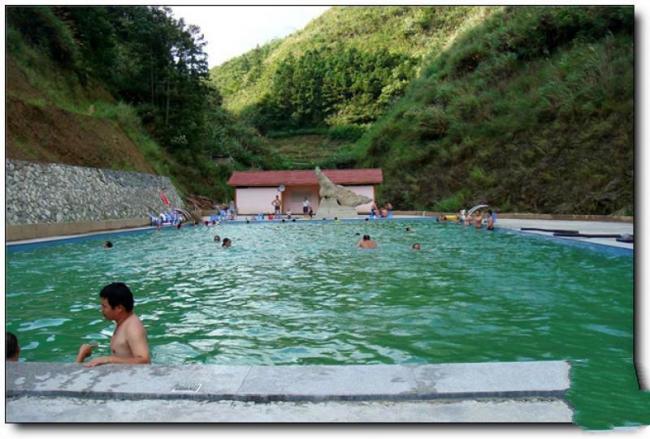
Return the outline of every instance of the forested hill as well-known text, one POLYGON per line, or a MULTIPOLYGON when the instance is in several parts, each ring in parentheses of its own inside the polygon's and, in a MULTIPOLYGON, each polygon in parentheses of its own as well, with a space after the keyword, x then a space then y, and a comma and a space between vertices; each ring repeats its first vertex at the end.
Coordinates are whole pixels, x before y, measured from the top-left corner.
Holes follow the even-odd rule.
POLYGON ((225 107, 243 116, 263 132, 274 130, 317 128, 371 123, 401 94, 408 83, 417 76, 422 61, 428 54, 439 52, 464 30, 473 26, 492 12, 489 8, 475 7, 441 7, 431 8, 393 7, 333 7, 301 30, 286 38, 268 43, 211 70, 211 77, 223 96, 225 107))
POLYGON ((290 37, 267 44, 212 70, 211 78, 221 90, 225 104, 270 137, 280 153, 297 155, 290 143, 300 144, 302 158, 306 149, 328 149, 330 157, 319 165, 342 167, 383 167, 385 180, 379 191, 380 201, 389 200, 398 208, 452 210, 485 201, 505 211, 594 214, 633 214, 634 55, 634 13, 632 7, 513 7, 336 7, 290 37), (299 133, 321 134, 324 139, 340 139, 339 143, 294 137, 299 133))
POLYGON ((204 40, 199 29, 174 18, 168 8, 138 6, 124 7, 101 6, 93 7, 25 7, 9 6, 6 10, 6 62, 7 66, 6 105, 7 122, 6 155, 10 158, 159 173, 170 176, 183 194, 196 193, 224 201, 233 195, 225 183, 234 169, 273 167, 274 160, 257 132, 240 123, 221 107, 221 95, 209 82, 204 40))

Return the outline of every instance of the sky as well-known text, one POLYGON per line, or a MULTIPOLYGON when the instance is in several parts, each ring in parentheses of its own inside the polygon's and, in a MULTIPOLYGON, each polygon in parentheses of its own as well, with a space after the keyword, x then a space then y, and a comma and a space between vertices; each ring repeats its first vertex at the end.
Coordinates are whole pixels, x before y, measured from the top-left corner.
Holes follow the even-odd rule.
POLYGON ((208 44, 205 49, 208 55, 209 68, 219 65, 228 60, 244 53, 275 38, 284 37, 302 28, 310 21, 325 12, 329 7, 317 6, 181 6, 171 8, 175 17, 184 19, 186 25, 193 24, 199 26, 208 44))

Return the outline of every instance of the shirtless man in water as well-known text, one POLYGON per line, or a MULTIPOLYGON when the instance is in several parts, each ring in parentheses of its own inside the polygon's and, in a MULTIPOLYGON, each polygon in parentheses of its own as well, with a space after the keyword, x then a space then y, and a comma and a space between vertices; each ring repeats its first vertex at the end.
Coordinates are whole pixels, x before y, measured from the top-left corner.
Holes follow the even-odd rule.
MULTIPOLYGON (((124 283, 113 283, 104 287, 100 292, 101 304, 101 311, 105 318, 116 322, 116 327, 111 340, 111 355, 96 358, 88 362, 85 366, 90 367, 111 363, 124 364, 149 364, 150 360, 146 331, 142 323, 133 311, 134 300, 131 291, 124 283)), ((75 362, 83 363, 86 358, 91 355, 93 346, 88 344, 83 344, 80 348, 75 362)))
POLYGON ((373 240, 371 239, 369 235, 363 235, 362 239, 356 245, 360 248, 368 249, 372 249, 377 248, 377 243, 373 240))

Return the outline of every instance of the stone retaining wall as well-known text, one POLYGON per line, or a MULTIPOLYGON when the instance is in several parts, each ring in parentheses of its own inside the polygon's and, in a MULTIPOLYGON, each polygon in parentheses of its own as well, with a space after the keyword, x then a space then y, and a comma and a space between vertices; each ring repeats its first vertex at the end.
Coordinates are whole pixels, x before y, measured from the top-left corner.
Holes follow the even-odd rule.
POLYGON ((11 226, 17 225, 81 223, 131 219, 147 220, 149 213, 156 214, 169 209, 160 200, 160 190, 164 192, 174 207, 182 207, 183 203, 178 193, 168 177, 139 173, 47 163, 42 163, 14 160, 6 160, 6 225, 11 226))

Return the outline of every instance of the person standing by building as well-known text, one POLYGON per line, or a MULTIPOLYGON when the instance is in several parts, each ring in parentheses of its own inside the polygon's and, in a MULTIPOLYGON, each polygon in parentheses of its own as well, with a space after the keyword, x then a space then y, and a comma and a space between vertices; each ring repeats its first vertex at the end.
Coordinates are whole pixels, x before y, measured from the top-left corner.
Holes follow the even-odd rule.
POLYGON ((310 206, 310 202, 307 196, 304 197, 303 206, 303 215, 305 216, 309 215, 310 206))
POLYGON ((274 208, 274 218, 278 218, 280 216, 281 212, 281 201, 279 197, 279 195, 276 195, 274 200, 271 203, 274 208))
POLYGON ((228 208, 229 214, 229 218, 230 220, 234 220, 236 217, 236 208, 234 200, 230 200, 229 205, 229 210, 228 208))

